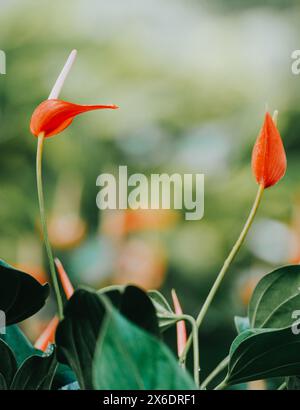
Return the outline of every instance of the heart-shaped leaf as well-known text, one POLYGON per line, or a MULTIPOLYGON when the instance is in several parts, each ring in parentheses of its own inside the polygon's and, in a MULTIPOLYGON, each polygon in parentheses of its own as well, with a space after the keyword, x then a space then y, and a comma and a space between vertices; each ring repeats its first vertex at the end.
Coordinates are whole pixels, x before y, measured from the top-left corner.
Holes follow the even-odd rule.
POLYGON ((6 325, 17 323, 24 320, 40 310, 49 294, 49 286, 40 284, 31 276, 14 268, 0 259, 0 280, 1 284, 0 291, 0 310, 4 311, 6 316, 6 325))
POLYGON ((99 297, 96 293, 81 289, 77 289, 74 293, 65 306, 63 321, 59 323, 56 333, 56 343, 58 348, 57 355, 59 361, 70 366, 76 375, 79 384, 82 389, 93 389, 92 377, 91 370, 93 357, 98 336, 105 313, 103 306, 99 302, 99 297))
POLYGON ((45 354, 42 356, 38 355, 34 355, 26 359, 16 373, 13 379, 12 383, 10 387, 13 390, 49 390, 51 386, 53 379, 57 366, 57 362, 56 358, 55 349, 53 345, 50 348, 50 352, 45 354))
POLYGON ((21 330, 18 325, 11 325, 6 328, 6 334, 0 336, 0 339, 4 340, 10 347, 14 353, 18 366, 27 358, 37 353, 37 351, 30 342, 21 330))
POLYGON ((106 311, 100 301, 100 297, 107 297, 125 317, 147 331, 155 335, 159 335, 158 327, 154 308, 147 295, 139 288, 133 286, 129 286, 123 289, 123 293, 115 289, 110 289, 105 292, 101 291, 100 294, 82 289, 77 290, 67 303, 65 309, 64 319, 59 325, 56 334, 56 342, 58 346, 58 357, 59 361, 70 366, 75 373, 81 389, 93 389, 91 368, 97 341, 106 311))
POLYGON ((139 327, 152 334, 160 338, 160 335, 157 318, 156 317, 156 312, 152 302, 145 292, 137 287, 133 286, 127 286, 123 292, 121 302, 118 308, 120 314, 139 327))
POLYGON ((255 380, 274 377, 279 377, 292 376, 300 374, 300 336, 293 333, 291 327, 281 329, 255 329, 247 330, 240 334, 234 341, 231 347, 230 354, 230 359, 227 378, 226 379, 227 384, 235 384, 255 380))
POLYGON ((127 286, 112 286, 102 289, 97 293, 100 295, 105 295, 119 311, 123 315, 128 319, 149 332, 159 337, 160 334, 157 322, 155 307, 150 298, 139 287, 129 285, 127 286), (140 309, 136 309, 138 305, 140 309))
MULTIPOLYGON (((6 328, 6 334, 1 335, 0 339, 4 340, 8 344, 12 350, 16 359, 18 367, 28 358, 32 356, 43 356, 43 352, 36 349, 34 347, 27 338, 22 331, 18 325, 11 325, 6 328)), ((57 368, 53 381, 52 386, 54 390, 61 388, 61 387, 76 381, 75 375, 70 368, 71 367, 61 364, 57 368)))
POLYGON ((273 271, 262 278, 256 287, 252 296, 249 306, 249 310, 248 314, 252 328, 283 328, 291 325, 295 320, 292 315, 294 311, 300 310, 300 265, 291 265, 282 267, 273 271))
POLYGON ((106 315, 97 344, 97 348, 93 362, 94 385, 96 389, 118 390, 145 389, 155 390, 166 389, 170 390, 191 389, 195 389, 196 387, 193 381, 187 373, 182 369, 179 366, 173 355, 164 343, 129 321, 116 310, 108 301, 102 300, 106 308, 106 315))
POLYGON ((2 340, 0 340, 0 383, 3 388, 7 388, 11 383, 16 372, 17 368, 17 363, 13 353, 7 343, 6 343, 2 340))

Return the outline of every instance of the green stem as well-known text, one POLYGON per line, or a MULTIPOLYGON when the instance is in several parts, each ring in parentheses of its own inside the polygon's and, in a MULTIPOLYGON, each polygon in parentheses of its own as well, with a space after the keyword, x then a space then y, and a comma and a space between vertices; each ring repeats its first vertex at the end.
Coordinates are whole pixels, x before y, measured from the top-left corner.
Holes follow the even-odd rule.
POLYGON ((287 386, 286 383, 287 382, 283 382, 277 389, 278 390, 285 390, 287 386))
MULTIPOLYGON (((224 263, 209 293, 201 309, 196 321, 198 328, 200 327, 206 314, 223 279, 230 265, 237 254, 242 245, 249 230, 251 226, 259 206, 262 196, 264 189, 263 185, 259 185, 256 197, 249 215, 245 224, 237 240, 224 263)), ((191 337, 187 340, 186 348, 182 355, 183 357, 186 356, 191 344, 191 337)))
MULTIPOLYGON (((193 354, 194 380, 196 385, 198 388, 200 383, 199 378, 200 368, 199 351, 198 330, 198 328, 195 319, 191 316, 187 315, 183 315, 183 319, 189 321, 191 325, 192 330, 193 346, 193 354)), ((182 362, 185 363, 185 360, 182 362)))
MULTIPOLYGON (((198 328, 195 320, 192 316, 183 314, 181 315, 158 315, 159 318, 164 318, 175 319, 178 321, 182 320, 187 321, 190 323, 192 329, 191 338, 192 336, 193 348, 193 362, 194 380, 197 387, 199 387, 200 382, 199 377, 200 368, 199 359, 199 349, 198 332, 198 328)), ((179 359, 179 362, 182 367, 186 367, 185 366, 186 357, 182 358, 182 355, 179 359)))
POLYGON ((44 134, 40 133, 38 137, 37 153, 36 160, 36 168, 37 186, 39 205, 41 222, 44 240, 46 250, 48 258, 52 282, 57 302, 58 311, 58 315, 61 320, 63 317, 63 304, 60 292, 59 285, 57 278, 53 256, 52 250, 49 239, 47 226, 45 210, 43 189, 42 176, 42 160, 44 140, 44 134))
POLYGON ((264 188, 261 184, 258 189, 256 197, 253 205, 247 220, 238 239, 234 245, 232 249, 224 263, 215 281, 199 314, 196 321, 198 327, 200 327, 210 305, 230 265, 237 254, 242 245, 249 230, 251 226, 255 216, 264 191, 264 188))
POLYGON ((224 380, 223 380, 220 384, 215 387, 215 390, 222 390, 226 388, 227 387, 227 383, 226 379, 224 380))
POLYGON ((229 360, 229 356, 228 356, 222 360, 216 367, 207 377, 203 382, 200 387, 201 389, 205 389, 212 380, 228 366, 229 360))

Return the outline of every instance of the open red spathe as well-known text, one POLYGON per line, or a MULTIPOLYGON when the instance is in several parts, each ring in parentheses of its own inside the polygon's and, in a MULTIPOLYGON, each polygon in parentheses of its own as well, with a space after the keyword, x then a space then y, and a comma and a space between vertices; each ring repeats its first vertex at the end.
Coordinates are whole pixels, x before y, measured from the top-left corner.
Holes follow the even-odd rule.
POLYGON ((106 109, 116 109, 119 107, 115 105, 79 105, 57 99, 50 99, 42 102, 34 111, 31 118, 30 127, 31 133, 37 137, 43 132, 45 137, 50 137, 59 133, 69 126, 77 115, 93 110, 106 109))

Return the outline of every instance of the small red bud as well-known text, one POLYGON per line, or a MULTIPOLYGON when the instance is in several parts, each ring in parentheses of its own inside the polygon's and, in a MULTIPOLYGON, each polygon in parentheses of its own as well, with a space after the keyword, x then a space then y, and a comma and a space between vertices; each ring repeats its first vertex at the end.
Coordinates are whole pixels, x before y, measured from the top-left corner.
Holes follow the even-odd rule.
POLYGON ((265 115, 265 119, 261 130, 254 146, 252 154, 252 170, 258 184, 262 185, 265 189, 274 185, 285 175, 287 164, 286 155, 280 134, 270 114, 267 112, 265 115))
MULTIPOLYGON (((184 350, 186 345, 187 340, 187 336, 186 327, 184 320, 180 320, 182 321, 177 322, 176 326, 177 332, 177 345, 178 357, 180 357, 184 350)), ((174 289, 173 288, 171 293, 172 295, 173 303, 176 315, 182 315, 182 309, 176 293, 174 289)))

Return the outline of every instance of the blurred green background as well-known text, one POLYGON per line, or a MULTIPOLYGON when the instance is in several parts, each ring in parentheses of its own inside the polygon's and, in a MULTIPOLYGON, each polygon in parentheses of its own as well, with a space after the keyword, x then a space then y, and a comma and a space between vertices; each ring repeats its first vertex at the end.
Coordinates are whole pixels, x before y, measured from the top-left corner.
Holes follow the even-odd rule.
MULTIPOLYGON (((98 287, 113 283, 136 283, 146 288, 159 288, 170 299, 170 289, 175 288, 185 311, 196 315, 223 261, 241 229, 256 193, 256 185, 250 169, 251 151, 262 122, 266 104, 270 110, 279 109, 279 126, 287 152, 288 168, 285 178, 275 187, 267 191, 252 230, 210 310, 200 335, 203 372, 225 356, 234 334, 233 314, 244 315, 252 288, 261 276, 279 265, 300 261, 300 186, 300 138, 300 77, 291 73, 291 52, 300 47, 299 5, 298 1, 178 0, 114 0, 110 1, 88 0, 41 1, 33 0, 0 0, 0 47, 7 55, 7 74, 0 77, 0 257, 21 267, 43 282, 47 276, 47 263, 39 233, 35 170, 36 139, 29 132, 30 116, 36 105, 46 98, 70 51, 76 47, 79 56, 61 94, 62 99, 84 104, 116 103, 121 110, 90 113, 78 118, 63 134, 47 141, 44 162, 44 175, 50 234, 55 253, 60 257, 73 282, 98 287), (103 172, 110 172, 120 165, 128 165, 130 173, 173 172, 205 173, 205 217, 199 221, 185 221, 183 214, 172 212, 125 212, 99 213, 96 204, 96 177, 103 172)), ((34 340, 55 310, 51 303, 36 318, 24 324, 29 335, 34 340)))

